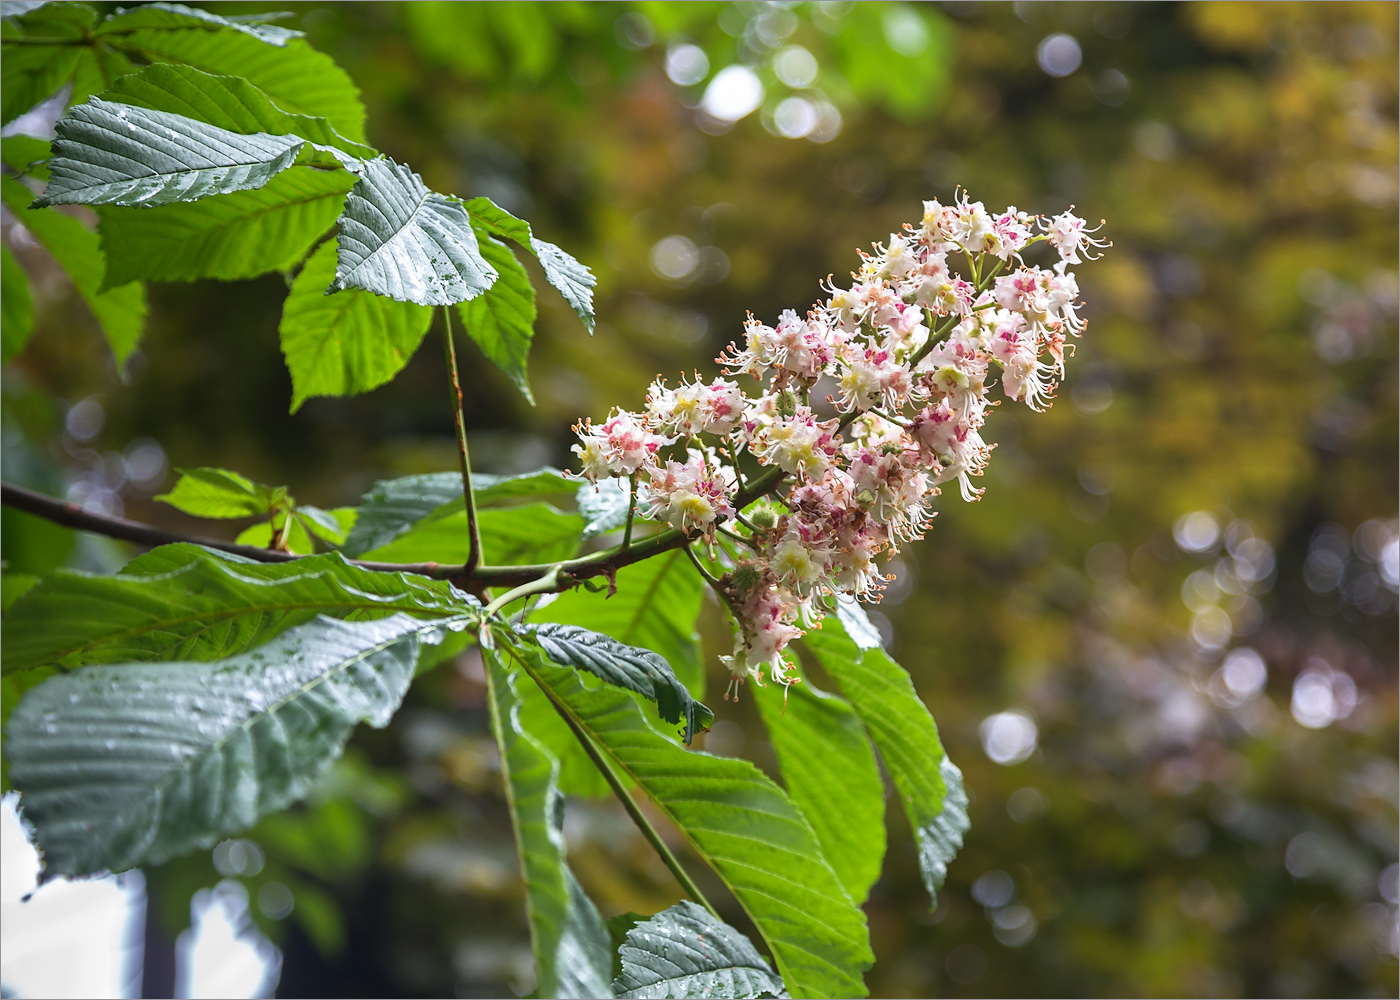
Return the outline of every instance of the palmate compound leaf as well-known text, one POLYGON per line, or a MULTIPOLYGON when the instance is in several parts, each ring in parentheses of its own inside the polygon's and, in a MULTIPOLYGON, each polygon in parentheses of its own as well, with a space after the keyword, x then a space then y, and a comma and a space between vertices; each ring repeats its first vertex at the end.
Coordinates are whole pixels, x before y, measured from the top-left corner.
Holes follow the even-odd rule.
MULTIPOLYGON (((362 498, 357 519, 342 550, 351 557, 386 545, 421 523, 438 520, 462 511, 462 479, 459 471, 423 474, 379 481, 362 498)), ((532 472, 509 476, 473 473, 474 494, 479 508, 531 497, 568 495, 576 489, 576 483, 559 470, 548 466, 532 472)))
POLYGON ((299 273, 284 304, 279 329, 280 342, 292 380, 291 412, 296 412, 307 399, 316 396, 345 396, 367 392, 393 379, 416 353, 432 322, 432 308, 398 301, 357 288, 324 294, 335 277, 338 256, 334 242, 326 242, 319 247, 299 273))
POLYGON ((848 702, 815 687, 806 679, 783 692, 770 688, 752 694, 768 732, 787 792, 808 818, 824 854, 853 901, 863 904, 880 873, 886 842, 884 819, 885 786, 863 724, 848 702))
POLYGON ((360 288, 401 301, 425 305, 451 305, 483 294, 497 279, 498 273, 483 257, 468 214, 460 201, 430 191, 414 171, 383 156, 365 163, 360 177, 348 196, 340 221, 339 258, 333 289, 360 288))
POLYGON ((290 628, 307 623, 319 614, 352 620, 364 620, 405 613, 430 619, 456 616, 477 602, 447 583, 413 575, 371 572, 347 563, 335 552, 285 563, 263 563, 185 543, 162 546, 138 557, 116 575, 97 575, 68 570, 55 571, 23 594, 6 613, 0 658, 5 676, 51 664, 70 667, 86 664, 172 660, 213 661, 246 652, 290 628))
POLYGON ((631 928, 619 950, 621 973, 612 985, 617 996, 631 1000, 667 1000, 696 997, 737 998, 787 997, 783 983, 743 933, 721 922, 701 906, 686 899, 631 928))
POLYGON ((33 824, 49 875, 81 875, 157 863, 197 848, 209 846, 303 797, 341 752, 354 726, 361 720, 382 728, 398 707, 413 676, 421 642, 437 643, 446 633, 468 627, 471 614, 428 622, 402 614, 371 621, 350 622, 321 617, 291 630, 263 646, 221 661, 128 664, 86 667, 51 679, 27 693, 5 727, 5 750, 11 781, 21 794, 25 818, 33 824))
POLYGON ((80 219, 49 210, 31 208, 32 195, 17 178, 5 177, 0 180, 0 196, 15 217, 67 273, 73 284, 96 318, 119 366, 123 365, 141 337, 146 310, 144 286, 134 283, 103 291, 105 263, 97 234, 88 229, 80 219))
POLYGON ((909 675, 880 648, 880 637, 858 605, 839 604, 837 616, 828 616, 822 629, 808 632, 802 640, 853 705, 885 763, 904 806, 916 838, 922 875, 931 898, 937 893, 969 827, 968 802, 960 771, 946 757, 933 719, 913 688, 909 675))
POLYGON ((654 726, 632 694, 607 685, 596 686, 581 672, 551 664, 527 649, 517 654, 579 724, 613 760, 625 778, 636 783, 671 820, 732 891, 767 942, 789 991, 795 996, 859 997, 867 995, 860 975, 873 961, 864 914, 850 899, 824 857, 806 818, 778 786, 748 762, 689 751, 654 726))
MULTIPOLYGON (((263 187, 153 208, 102 206, 99 212, 103 248, 108 258, 107 286, 114 286, 135 278, 170 281, 210 277, 233 281, 293 267, 305 258, 315 241, 334 224, 354 179, 349 172, 301 165, 276 174, 263 187)), ((341 137, 325 118, 290 114, 275 105, 266 95, 241 78, 210 75, 190 67, 156 64, 120 79, 100 97, 154 111, 172 113, 242 134, 294 135, 358 158, 373 157, 376 151, 341 137)))
POLYGON ((318 145, 296 135, 242 134, 178 115, 95 98, 73 107, 56 123, 48 186, 33 207, 65 204, 158 206, 262 187, 271 177, 299 162, 311 162, 331 167, 356 165, 352 157, 332 147, 318 145))
POLYGON ((597 910, 578 883, 568 865, 562 824, 564 801, 558 786, 559 764, 554 755, 521 725, 517 685, 533 683, 516 672, 507 672, 493 651, 484 650, 493 731, 498 744, 522 873, 527 889, 527 908, 538 978, 538 997, 612 997, 609 982, 612 960, 609 935, 597 910))
POLYGON ((584 670, 612 685, 635 692, 656 703, 661 718, 673 724, 682 724, 682 739, 689 745, 697 728, 708 729, 715 715, 708 707, 694 699, 675 675, 669 663, 655 652, 621 642, 606 635, 573 624, 543 623, 531 630, 533 637, 547 658, 555 663, 584 670))
POLYGON ((593 289, 596 285, 596 278, 584 265, 557 246, 533 237, 529 224, 507 213, 488 198, 478 197, 465 203, 475 223, 486 226, 496 235, 510 239, 531 252, 538 260, 550 284, 556 288, 579 317, 591 335, 594 329, 593 289))

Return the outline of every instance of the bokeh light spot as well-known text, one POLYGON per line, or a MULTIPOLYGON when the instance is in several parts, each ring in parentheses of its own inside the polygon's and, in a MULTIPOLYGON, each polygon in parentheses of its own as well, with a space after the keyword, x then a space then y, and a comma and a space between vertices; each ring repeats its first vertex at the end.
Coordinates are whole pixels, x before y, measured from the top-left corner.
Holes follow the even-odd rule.
POLYGON ((1066 34, 1053 34, 1043 39, 1037 48, 1037 62, 1042 70, 1053 77, 1065 77, 1077 70, 1082 62, 1082 52, 1079 44, 1073 36, 1066 34))
POLYGON ((758 108, 763 101, 764 87, 756 74, 746 66, 730 65, 719 71, 707 87, 702 102, 703 111, 722 122, 733 122, 743 118, 758 108))

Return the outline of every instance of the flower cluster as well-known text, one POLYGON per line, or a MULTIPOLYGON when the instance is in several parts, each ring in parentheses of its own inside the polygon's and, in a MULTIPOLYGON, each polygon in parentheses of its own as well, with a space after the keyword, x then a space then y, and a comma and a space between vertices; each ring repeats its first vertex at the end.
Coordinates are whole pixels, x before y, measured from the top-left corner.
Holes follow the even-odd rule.
POLYGON ((964 501, 981 495, 972 478, 982 474, 994 446, 981 437, 991 389, 1038 412, 1048 406, 1064 370, 1067 339, 1083 332, 1075 275, 1067 269, 1108 245, 1070 211, 1045 220, 1011 208, 995 215, 964 194, 951 204, 925 201, 922 221, 865 255, 849 286, 823 285, 826 296, 805 314, 785 310, 773 327, 748 317, 743 340, 717 358, 729 378, 651 386, 643 413, 616 411, 600 426, 578 424, 580 474, 591 481, 628 476, 636 486, 637 512, 706 543, 708 554, 725 572, 713 582, 738 624, 733 652, 725 658, 736 686, 750 676, 760 683, 765 672, 784 686, 795 681, 783 649, 806 628, 815 627, 838 596, 877 601, 884 582, 877 563, 924 533, 942 484, 956 480, 964 501), (1060 258, 1049 269, 1024 263, 1022 251, 1042 241, 1060 258), (747 396, 733 378, 746 375, 760 382, 761 392, 747 396), (745 481, 738 469, 745 454, 762 468, 745 481))

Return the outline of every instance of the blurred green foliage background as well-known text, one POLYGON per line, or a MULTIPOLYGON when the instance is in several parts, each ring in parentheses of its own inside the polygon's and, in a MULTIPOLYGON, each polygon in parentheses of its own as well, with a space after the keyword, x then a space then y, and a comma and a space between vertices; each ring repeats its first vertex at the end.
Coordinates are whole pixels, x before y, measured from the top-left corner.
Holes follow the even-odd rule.
MULTIPOLYGON (((598 276, 598 334, 589 340, 558 297, 544 295, 532 362, 534 409, 483 358, 470 359, 469 420, 477 464, 496 473, 567 462, 572 421, 639 404, 654 374, 707 373, 749 309, 767 322, 818 297, 817 282, 960 186, 987 204, 1108 219, 1109 256, 1079 270, 1089 324, 1055 408, 1043 417, 1002 405, 986 436, 999 442, 979 504, 948 496, 927 540, 908 549, 876 617, 934 713, 973 798, 973 831, 930 913, 907 829, 897 829, 868 909, 878 963, 867 978, 874 996, 1392 996, 1396 995, 1397 725, 1397 10, 1394 4, 562 3, 297 4, 292 19, 363 88, 372 142, 442 191, 490 196, 589 264, 598 276)), ((362 733, 322 796, 219 850, 147 873, 166 936, 186 926, 191 892, 228 876, 247 887, 256 921, 284 950, 281 996, 496 995, 532 990, 528 934, 477 661, 468 652, 424 677, 390 730, 362 733)), ((150 501, 179 466, 222 465, 326 507, 352 503, 376 478, 455 467, 442 358, 426 348, 394 383, 359 399, 309 401, 294 418, 276 333, 283 279, 152 287, 148 333, 124 383, 77 295, 6 215, 6 239, 34 278, 38 332, 4 375, 4 478, 179 529, 212 530, 150 501)), ((680 893, 612 801, 572 799, 567 819, 575 867, 606 914, 661 909, 680 893)), ((119 566, 128 552, 4 511, 4 556, 11 570, 119 566)), ((763 728, 751 703, 723 707, 707 748, 772 764, 763 728)), ((704 620, 713 681, 727 641, 717 612, 704 620)), ((266 5, 207 4, 225 14, 266 5)))

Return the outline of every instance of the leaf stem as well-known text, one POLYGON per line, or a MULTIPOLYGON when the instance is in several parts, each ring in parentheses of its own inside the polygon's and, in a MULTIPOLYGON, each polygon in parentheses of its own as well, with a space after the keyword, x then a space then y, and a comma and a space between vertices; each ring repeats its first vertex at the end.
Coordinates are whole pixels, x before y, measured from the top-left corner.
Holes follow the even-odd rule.
POLYGON ((283 551, 288 551, 288 545, 290 533, 292 525, 292 520, 290 511, 283 511, 283 525, 280 533, 280 537, 277 537, 274 544, 277 549, 283 551))
POLYGON ((635 472, 629 476, 629 503, 623 540, 618 551, 623 552, 630 550, 636 509, 637 493, 637 476, 635 472))
POLYGON ((694 552, 690 544, 684 545, 684 551, 697 570, 711 587, 717 590, 721 587, 720 580, 711 574, 704 566, 694 552))
POLYGON ((516 587, 494 599, 484 608, 483 617, 487 619, 502 608, 516 600, 536 594, 555 592, 559 589, 561 573, 560 567, 556 565, 550 571, 539 578, 516 587))
POLYGON ((753 549, 754 547, 752 540, 723 527, 716 526, 717 533, 726 537, 737 543, 741 544, 748 548, 753 549))
POLYGON ((463 399, 451 323, 451 306, 443 306, 445 355, 449 370, 452 390, 451 394, 464 492, 470 543, 470 551, 462 571, 464 575, 470 576, 475 570, 487 566, 482 551, 481 539, 471 478, 469 451, 463 416, 463 399))
POLYGON ((507 647, 516 660, 546 696, 600 772, 634 823, 691 899, 704 907, 717 919, 721 919, 718 913, 641 810, 592 736, 553 690, 536 672, 525 657, 520 656, 513 648, 507 647))
POLYGON ((944 335, 953 327, 959 318, 958 314, 950 313, 945 319, 930 335, 925 344, 909 359, 908 366, 911 371, 924 359, 941 340, 944 335))

